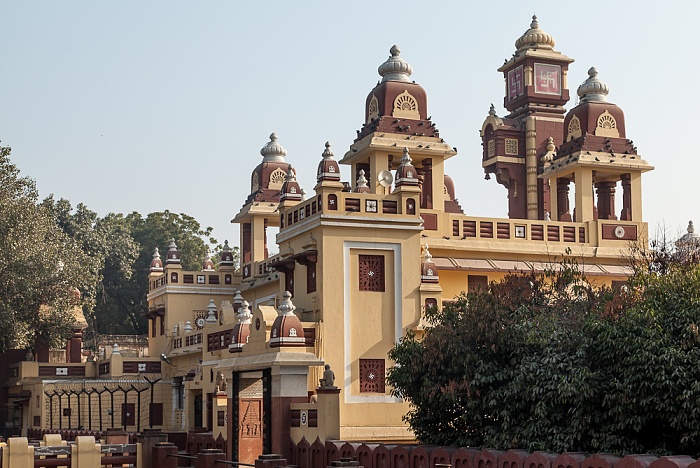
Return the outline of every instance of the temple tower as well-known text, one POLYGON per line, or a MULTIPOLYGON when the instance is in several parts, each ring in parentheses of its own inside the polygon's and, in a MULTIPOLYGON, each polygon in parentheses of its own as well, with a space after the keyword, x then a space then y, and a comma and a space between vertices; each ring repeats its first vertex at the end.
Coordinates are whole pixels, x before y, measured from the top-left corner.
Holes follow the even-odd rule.
POLYGON ((506 85, 505 89, 504 106, 509 113, 505 118, 499 118, 493 105, 481 129, 483 152, 483 167, 488 180, 493 173, 497 182, 508 189, 509 218, 532 219, 544 219, 550 210, 550 189, 545 180, 538 180, 537 175, 542 166, 537 155, 545 152, 549 137, 557 146, 563 142, 564 105, 569 101, 567 78, 568 65, 574 60, 554 50, 555 40, 540 28, 537 17, 533 16, 530 28, 515 42, 516 52, 497 70, 503 73, 506 85))
MULTIPOLYGON (((610 88, 598 78, 598 71, 593 67, 588 70, 588 77, 578 88, 579 104, 568 112, 564 122, 565 140, 556 152, 549 150, 542 159, 543 168, 539 179, 548 181, 549 186, 558 191, 551 199, 552 220, 585 222, 599 219, 642 222, 642 201, 641 174, 654 169, 638 153, 633 141, 626 137, 624 113, 620 107, 606 100, 610 88), (575 207, 572 214, 569 210, 569 186, 572 181, 575 185, 575 207), (616 209, 615 195, 619 181, 623 191, 621 211, 616 209)), ((613 232, 603 232, 603 237, 636 238, 636 233, 626 232, 624 226, 618 226, 613 232)))
POLYGON ((240 211, 231 222, 240 224, 241 234, 241 273, 244 280, 252 278, 255 274, 252 270, 254 263, 262 261, 268 258, 268 250, 267 227, 279 227, 278 206, 280 199, 280 192, 292 167, 286 160, 287 150, 279 144, 277 134, 271 133, 269 142, 261 149, 260 153, 263 157, 263 161, 253 170, 251 177, 251 192, 240 211))
MULTIPOLYGON (((421 86, 410 79, 413 69, 400 55, 400 48, 395 45, 390 50, 391 56, 377 69, 382 79, 367 96, 365 107, 365 119, 361 130, 357 130, 357 138, 340 163, 350 165, 352 170, 353 191, 357 191, 357 179, 368 185, 359 191, 382 195, 392 193, 393 176, 390 172, 399 169, 404 148, 408 148, 413 159, 420 188, 420 207, 425 223, 425 230, 438 231, 442 211, 462 213, 452 191, 446 189, 445 161, 456 154, 456 150, 440 138, 439 131, 428 112, 426 92, 421 86), (360 170, 364 172, 360 178, 360 170)), ((448 176, 448 185, 452 186, 448 176)))

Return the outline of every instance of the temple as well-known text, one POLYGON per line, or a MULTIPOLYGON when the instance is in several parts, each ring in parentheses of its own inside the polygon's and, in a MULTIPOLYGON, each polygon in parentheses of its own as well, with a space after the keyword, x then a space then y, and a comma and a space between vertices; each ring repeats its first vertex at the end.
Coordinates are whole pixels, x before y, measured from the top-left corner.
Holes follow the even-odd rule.
MULTIPOLYGON (((203 258, 201 271, 183 271, 177 245, 172 241, 163 259, 156 248, 149 277, 148 356, 129 353, 117 346, 85 363, 76 349, 80 348, 80 321, 63 363, 50 362, 44 350, 11 360, 3 393, 9 414, 7 427, 23 434, 55 428, 97 430, 118 426, 129 432, 158 427, 180 441, 195 434, 225 446, 229 459, 249 462, 262 453, 288 453, 290 439, 410 442, 414 437, 402 419, 409 405, 392 395, 385 383, 389 349, 410 330, 420 334, 426 325, 424 311, 514 271, 545 271, 567 255, 576 258, 586 276, 602 285, 625 281, 630 272, 625 254, 631 243, 647 244, 647 226, 642 217, 642 174, 653 169, 641 156, 627 134, 623 110, 608 100, 610 90, 594 67, 578 78, 577 103, 566 110, 570 99, 568 67, 574 60, 555 50, 555 42, 534 16, 530 27, 516 40, 514 54, 499 69, 505 82, 503 117, 492 105, 481 127, 482 155, 460 155, 437 128, 428 108, 427 91, 412 79, 413 70, 396 45, 378 69, 380 81, 357 106, 364 111, 360 128, 346 152, 336 156, 330 143, 320 144, 316 184, 306 197, 281 138, 273 132, 260 151, 261 160, 250 159, 250 193, 231 221, 240 227, 240 264, 235 264, 228 241, 216 262, 203 258), (509 218, 472 217, 458 201, 455 181, 447 172, 450 157, 469 157, 476 168, 480 158, 485 178, 504 186, 509 218), (268 255, 273 242, 280 254, 268 255), (341 179, 341 164, 351 180, 341 179)), ((365 80, 374 81, 369 69, 365 80)))

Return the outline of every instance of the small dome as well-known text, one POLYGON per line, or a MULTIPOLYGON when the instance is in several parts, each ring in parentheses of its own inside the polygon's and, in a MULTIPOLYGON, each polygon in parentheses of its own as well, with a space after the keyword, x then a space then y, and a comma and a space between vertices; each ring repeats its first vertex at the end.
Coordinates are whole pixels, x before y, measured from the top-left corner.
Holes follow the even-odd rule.
POLYGON ((153 258, 150 267, 150 271, 154 272, 158 272, 163 271, 163 264, 159 253, 159 249, 156 247, 154 251, 153 258))
POLYGON ((536 15, 533 15, 530 27, 521 37, 516 40, 515 45, 518 52, 531 48, 550 50, 552 50, 555 44, 555 40, 543 30, 539 28, 539 24, 536 15))
POLYGON ((319 164, 317 174, 317 181, 326 180, 340 181, 340 172, 338 164, 330 147, 332 147, 328 141, 325 144, 325 149, 322 154, 322 158, 323 158, 319 164))
POLYGON ((412 164, 412 160, 410 156, 408 147, 404 147, 400 165, 396 172, 396 181, 395 185, 398 187, 404 185, 418 185, 419 182, 416 169, 412 164))
POLYGON ((290 166, 286 176, 286 179, 282 187, 280 201, 289 200, 301 200, 302 196, 301 192, 301 188, 296 180, 295 172, 292 166, 290 166))
POLYGON ((217 308, 213 299, 210 299, 209 303, 207 307, 207 315, 205 319, 206 323, 209 324, 215 324, 218 322, 217 313, 217 308))
POLYGON ((368 182, 366 178, 365 177, 365 171, 361 169, 359 172, 358 178, 356 182, 355 192, 358 193, 369 193, 370 189, 367 182, 368 182))
POLYGON ((248 341, 250 333, 250 326, 252 319, 252 314, 249 309, 249 303, 242 299, 237 317, 237 322, 234 326, 232 333, 232 340, 229 346, 229 352, 240 352, 242 348, 248 341))
POLYGON ((270 136, 270 140, 260 151, 260 153, 263 157, 265 162, 285 162, 285 157, 288 151, 278 143, 278 139, 277 134, 273 132, 270 136))
POLYGON ((305 340, 303 327, 300 320, 294 313, 295 307, 291 300, 291 292, 285 291, 282 302, 277 309, 278 315, 273 324, 271 330, 271 336, 269 341, 270 347, 295 346, 305 346, 305 340))
POLYGON ((577 92, 581 102, 607 102, 607 96, 609 92, 608 86, 599 79, 597 70, 595 67, 591 67, 588 71, 589 78, 587 79, 578 87, 577 92))
POLYGON ((700 246, 700 233, 696 233, 692 219, 688 224, 687 233, 680 238, 676 243, 676 246, 680 247, 683 246, 690 246, 695 247, 700 246))
POLYGON ((181 263, 180 254, 177 249, 174 238, 171 238, 169 248, 166 259, 166 264, 177 264, 181 263))
POLYGON ((233 266, 233 256, 232 251, 229 245, 228 240, 225 240, 224 246, 220 255, 220 266, 233 266))
POLYGON ((409 78, 413 71, 411 65, 401 58, 400 57, 400 48, 395 44, 390 50, 391 56, 383 64, 379 66, 378 71, 382 78, 382 82, 393 81, 399 81, 410 82, 409 78))
POLYGON ((209 252, 207 252, 205 259, 203 262, 202 267, 202 271, 215 271, 215 266, 211 258, 211 256, 209 252))
POLYGON ((421 282, 426 283, 438 283, 439 281, 437 270, 437 268, 432 259, 433 258, 429 251, 427 243, 424 247, 424 251, 421 264, 421 282))

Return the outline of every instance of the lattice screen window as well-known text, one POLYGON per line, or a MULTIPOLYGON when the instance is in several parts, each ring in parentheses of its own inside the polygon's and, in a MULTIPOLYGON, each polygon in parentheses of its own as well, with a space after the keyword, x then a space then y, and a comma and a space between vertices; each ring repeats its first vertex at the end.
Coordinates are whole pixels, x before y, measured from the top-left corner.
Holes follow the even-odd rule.
POLYGON ((508 155, 518 155, 518 140, 516 139, 506 138, 505 141, 505 154, 508 155))
POLYGON ((385 257, 380 255, 359 255, 359 290, 364 291, 372 291, 385 292, 385 257))
POLYGON ((360 375, 360 392, 385 393, 385 359, 359 359, 360 375))

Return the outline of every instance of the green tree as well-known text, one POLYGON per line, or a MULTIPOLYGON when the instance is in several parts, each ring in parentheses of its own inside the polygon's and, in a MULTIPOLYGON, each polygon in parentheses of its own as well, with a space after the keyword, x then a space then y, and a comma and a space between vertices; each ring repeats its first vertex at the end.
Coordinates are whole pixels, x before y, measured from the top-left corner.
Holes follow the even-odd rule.
POLYGON ((700 268, 687 254, 676 255, 669 246, 665 251, 636 257, 635 272, 628 285, 617 290, 591 288, 571 262, 566 262, 555 272, 512 275, 477 292, 467 294, 426 313, 432 325, 421 339, 409 334, 389 353, 395 364, 387 378, 394 394, 411 403, 406 419, 422 442, 434 444, 494 447, 500 449, 634 453, 652 452, 697 455, 700 451, 700 411, 695 407, 700 395, 700 268))
POLYGON ((95 281, 92 261, 83 251, 78 242, 66 234, 55 223, 51 212, 45 207, 37 204, 38 195, 34 181, 26 177, 21 177, 19 169, 10 161, 10 147, 0 147, 0 253, 0 345, 0 352, 12 348, 31 346, 38 338, 56 346, 66 338, 75 319, 72 311, 76 304, 71 289, 87 290, 95 281))

